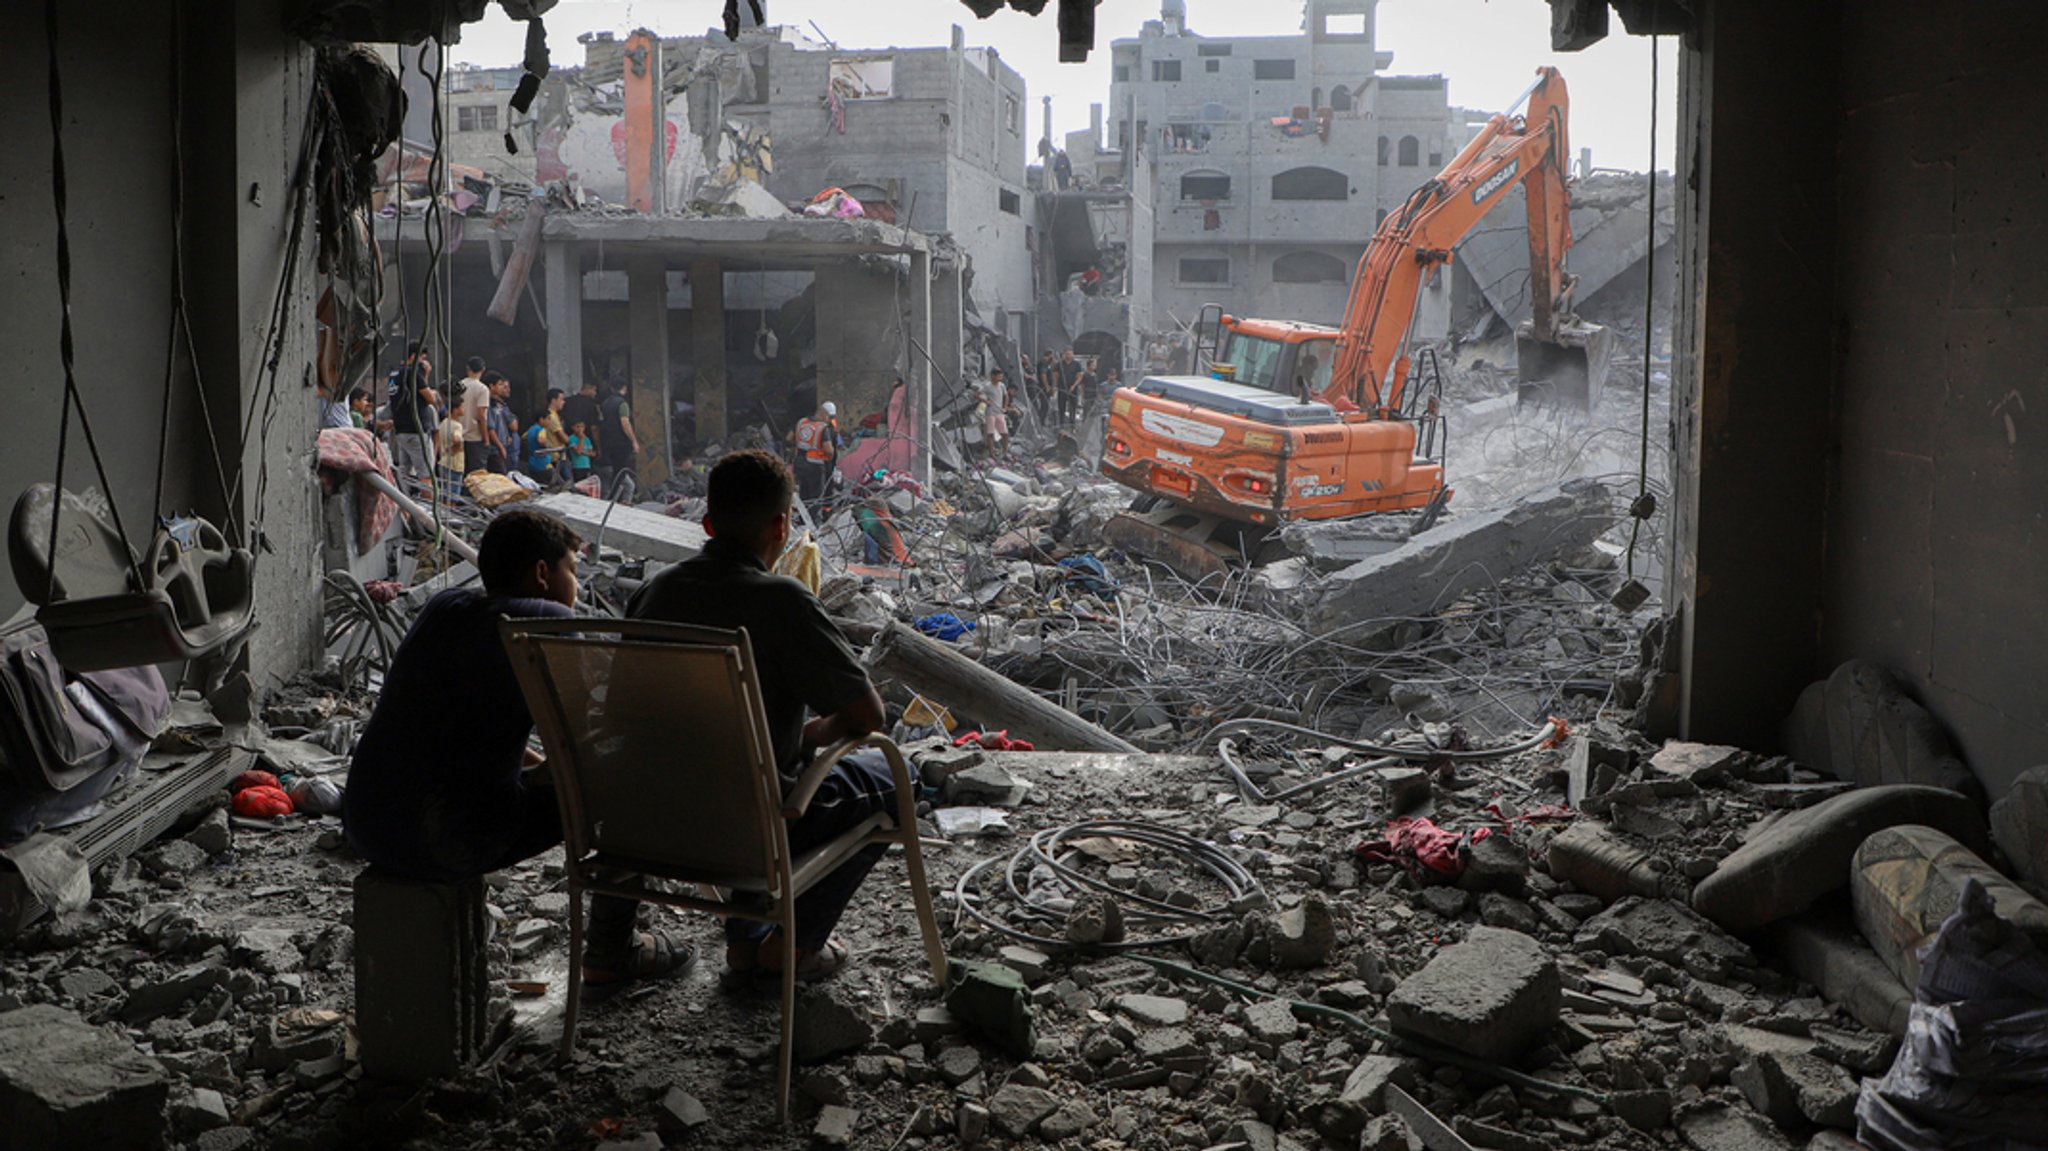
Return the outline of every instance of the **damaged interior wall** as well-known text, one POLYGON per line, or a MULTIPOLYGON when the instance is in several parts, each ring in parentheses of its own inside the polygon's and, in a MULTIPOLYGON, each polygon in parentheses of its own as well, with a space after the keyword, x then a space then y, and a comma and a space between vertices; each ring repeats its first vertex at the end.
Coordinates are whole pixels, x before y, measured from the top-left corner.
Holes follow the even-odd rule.
POLYGON ((2037 65, 2048 15, 2018 0, 1936 10, 1903 2, 1785 7, 1750 0, 1704 3, 1681 91, 1684 244, 1678 377, 1674 576, 1685 629, 1681 730, 1713 739, 1765 742, 1805 681, 1856 655, 1892 666, 1946 727, 1993 796, 2048 753, 2048 727, 2038 709, 2047 643, 2037 575, 2047 566, 2045 449, 2029 431, 2029 411, 2048 405, 2037 361, 2048 321, 2048 235, 2033 209, 2044 146, 2023 121, 2048 86, 2037 65))
POLYGON ((1820 647, 1824 663, 1859 655, 1904 672, 1927 705, 1951 727, 1967 760, 1996 795, 2027 767, 2048 760, 2048 718, 2039 707, 2048 654, 2048 620, 2039 603, 2048 562, 2048 443, 2040 426, 2048 408, 2041 358, 2048 336, 2048 224, 2042 220, 2040 190, 2048 149, 2032 120, 2048 95, 2041 65, 2048 15, 2037 5, 2007 0, 1940 10, 1890 0, 1856 7, 1842 29, 1841 139, 1838 176, 1839 448, 1829 509, 1820 647))
MULTIPOLYGON (((291 230, 290 177, 313 76, 312 50, 282 31, 276 4, 197 0, 186 5, 183 35, 184 273, 194 347, 230 485, 234 484, 236 445, 249 418, 269 440, 268 484, 257 484, 266 459, 252 431, 234 517, 245 522, 262 490, 267 546, 258 551, 256 608, 261 630, 251 648, 259 688, 303 667, 316 649, 319 603, 313 595, 319 518, 312 476, 313 243, 309 221, 293 286, 274 393, 264 367, 264 340, 291 230)), ((150 531, 172 286, 174 155, 170 90, 179 37, 169 5, 126 8, 115 21, 76 5, 58 6, 77 376, 130 537, 139 549, 150 531)), ((0 98, 19 165, 0 202, 9 304, 0 310, 0 339, 11 360, 8 412, 16 433, 0 459, 0 493, 53 479, 63 375, 59 356, 56 227, 49 182, 50 134, 47 53, 42 4, 13 4, 0 11, 0 98)), ((163 511, 193 510, 218 522, 226 508, 191 374, 181 356, 174 381, 164 473, 163 511)), ((65 479, 74 490, 98 486, 75 421, 65 479)), ((11 580, 0 580, 0 612, 23 602, 11 580)))

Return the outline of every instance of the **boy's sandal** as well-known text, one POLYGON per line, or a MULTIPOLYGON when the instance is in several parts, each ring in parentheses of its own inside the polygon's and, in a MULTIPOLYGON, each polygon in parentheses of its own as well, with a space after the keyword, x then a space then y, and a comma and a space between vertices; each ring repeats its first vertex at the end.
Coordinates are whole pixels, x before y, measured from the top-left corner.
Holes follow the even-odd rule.
POLYGON ((603 967, 585 963, 582 972, 584 985, 602 987, 626 983, 635 979, 657 977, 685 970, 694 962, 696 955, 695 946, 681 938, 657 931, 638 933, 637 942, 627 962, 621 967, 603 967))
MULTIPOLYGON (((779 934, 772 932, 758 942, 729 945, 727 955, 728 965, 733 971, 772 975, 781 973, 781 952, 779 934)), ((852 955, 850 946, 842 936, 833 933, 822 947, 815 950, 798 949, 796 975, 799 981, 808 982, 825 978, 835 973, 849 961, 852 955)))

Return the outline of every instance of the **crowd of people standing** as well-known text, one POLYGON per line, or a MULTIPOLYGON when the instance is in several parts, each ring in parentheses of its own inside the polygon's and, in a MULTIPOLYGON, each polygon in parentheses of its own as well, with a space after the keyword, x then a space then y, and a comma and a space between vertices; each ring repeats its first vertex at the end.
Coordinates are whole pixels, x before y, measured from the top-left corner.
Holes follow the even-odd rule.
POLYGON ((618 472, 632 469, 640 448, 623 380, 607 388, 586 379, 575 394, 551 387, 538 407, 523 419, 513 406, 514 381, 476 355, 464 361, 462 375, 444 386, 435 383, 434 364, 418 343, 408 344, 404 360, 386 378, 381 406, 365 387, 356 387, 342 400, 321 393, 318 402, 318 428, 361 428, 386 440, 395 471, 419 480, 459 485, 470 473, 521 474, 543 487, 564 486, 597 474, 608 482, 618 472))

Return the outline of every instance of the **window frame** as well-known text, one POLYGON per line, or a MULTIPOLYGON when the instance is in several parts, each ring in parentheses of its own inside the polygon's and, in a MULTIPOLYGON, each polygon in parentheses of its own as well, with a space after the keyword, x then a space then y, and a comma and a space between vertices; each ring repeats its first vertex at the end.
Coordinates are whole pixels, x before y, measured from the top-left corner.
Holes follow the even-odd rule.
POLYGON ((1177 258, 1175 268, 1175 283, 1180 285, 1199 286, 1227 286, 1231 284, 1232 260, 1228 255, 1207 256, 1181 256, 1177 258), (1192 279, 1187 276, 1188 267, 1190 263, 1220 266, 1220 277, 1213 279, 1192 279))

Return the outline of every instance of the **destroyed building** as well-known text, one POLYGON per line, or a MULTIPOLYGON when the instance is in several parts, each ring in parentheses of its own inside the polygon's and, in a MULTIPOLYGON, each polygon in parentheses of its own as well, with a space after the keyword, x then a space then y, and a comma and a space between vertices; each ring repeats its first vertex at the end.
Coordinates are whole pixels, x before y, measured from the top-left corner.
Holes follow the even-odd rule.
MULTIPOLYGON (((1019 189, 1023 228, 1082 198, 1088 229, 1025 246, 1020 296, 979 300, 983 263, 947 219, 818 218, 790 210, 854 169, 814 169, 777 187, 751 131, 678 134, 743 180, 656 210, 663 140, 649 102, 616 196, 537 173, 479 171, 472 186, 435 168, 352 44, 457 33, 478 6, 299 0, 134 5, 112 15, 55 2, 0 9, 0 88, 19 159, 0 205, 15 423, 1 467, 16 505, 0 808, 26 835, 0 847, 0 1143, 170 1148, 1169 1148, 1871 1150, 2038 1141, 2048 1070, 2048 725, 2043 722, 2043 444, 2028 420, 2047 403, 2033 337, 2048 319, 2031 113, 2048 15, 2017 0, 1784 6, 1758 0, 1551 0, 1560 52, 1628 34, 1681 44, 1675 176, 1656 195, 1584 178, 1588 246, 1612 228, 1613 272, 1580 299, 1618 322, 1673 281, 1668 361, 1653 321, 1640 376, 1670 420, 1631 437, 1595 421, 1562 454, 1611 450, 1645 460, 1433 524, 1291 530, 1274 542, 1285 558, 1191 580, 1131 559, 1105 538, 1130 500, 1028 418, 994 460, 961 432, 973 419, 944 386, 974 375, 974 345, 1022 342, 1074 262, 1126 246, 1147 202, 1110 141, 1066 150, 1093 187, 1019 189), (796 1000, 792 1040, 775 990, 720 973, 718 924, 709 915, 656 912, 703 951, 690 973, 588 1001, 563 1044, 574 915, 561 854, 466 883, 396 883, 365 870, 328 810, 384 669, 422 600, 473 578, 474 540, 501 506, 537 504, 591 544, 580 611, 601 616, 661 567, 705 546, 696 460, 649 460, 634 500, 394 483, 369 431, 316 435, 316 388, 376 383, 396 335, 523 364, 521 387, 613 375, 689 417, 694 451, 773 439, 732 363, 755 360, 756 333, 798 344, 774 296, 806 275, 816 393, 872 408, 874 387, 895 371, 918 380, 915 450, 816 524, 818 598, 884 695, 917 773, 926 873, 887 859, 846 920, 858 957, 796 1000), (138 618, 194 657, 162 660, 167 711, 135 736, 85 671, 133 645, 138 618), (775 1119, 783 1054, 796 1062, 788 1122, 775 1119), (947 970, 919 950, 931 903, 947 970), (833 324, 891 330, 887 340, 833 339, 833 324)), ((1473 251, 1475 312, 1452 330, 1495 339, 1520 304, 1512 253, 1473 251)), ((840 54, 799 47, 740 20, 738 45, 832 60, 933 53, 960 77, 978 67, 951 48, 840 54)), ((1088 3, 1045 4, 1042 32, 1084 55, 1098 33, 1088 3)), ((828 116, 815 60, 791 116, 828 116)), ((544 0, 500 0, 514 15, 567 15, 544 0)), ((849 137, 862 114, 915 103, 845 101, 849 137)), ((1497 438, 1532 432, 1498 404, 1497 438)))
MULTIPOLYGON (((1450 105, 1445 77, 1390 75, 1395 53, 1380 48, 1375 27, 1376 0, 1318 0, 1305 8, 1305 32, 1293 36, 1215 37, 1197 33, 1201 10, 1173 0, 1138 35, 1112 45, 1111 147, 1126 156, 1149 158, 1155 208, 1151 259, 1156 271, 1152 311, 1190 325, 1205 304, 1220 302, 1237 314, 1290 316, 1330 324, 1340 315, 1359 259, 1379 222, 1455 154, 1468 136, 1465 112, 1450 105)), ((1450 284, 1433 283, 1417 325, 1428 339, 1445 334, 1449 320, 1450 284)))

